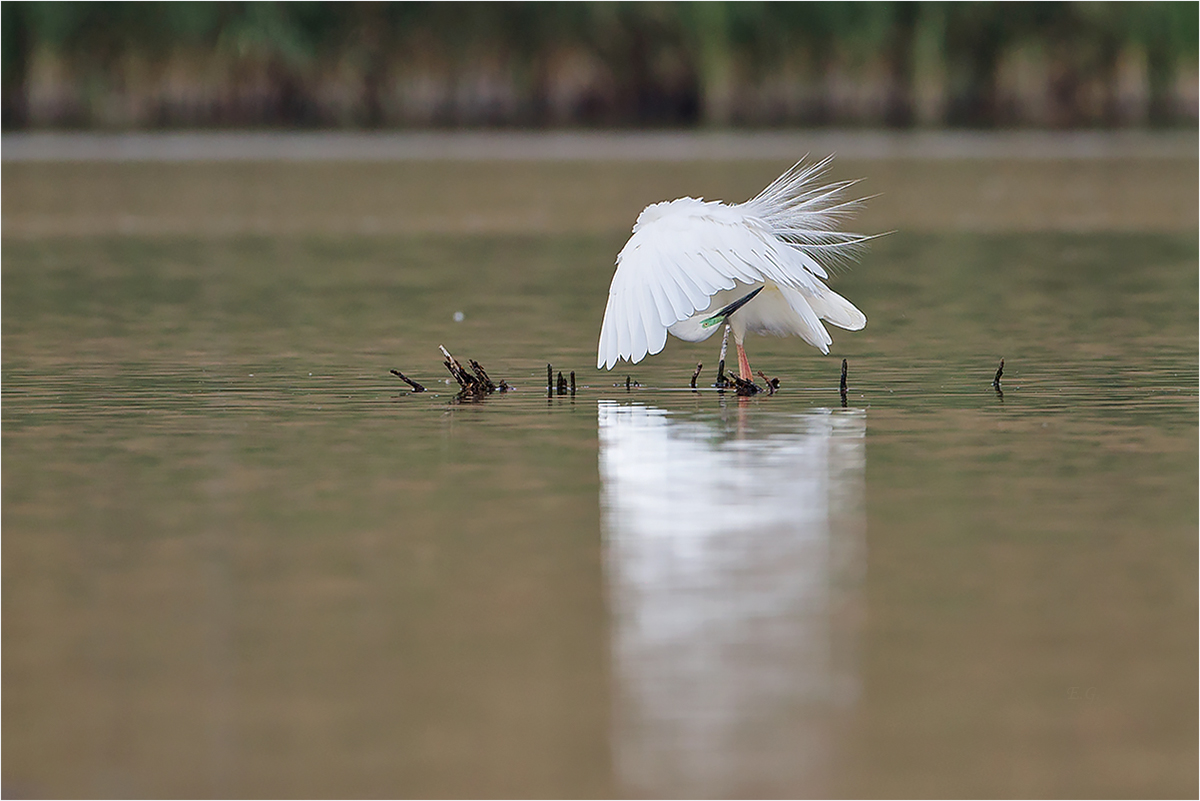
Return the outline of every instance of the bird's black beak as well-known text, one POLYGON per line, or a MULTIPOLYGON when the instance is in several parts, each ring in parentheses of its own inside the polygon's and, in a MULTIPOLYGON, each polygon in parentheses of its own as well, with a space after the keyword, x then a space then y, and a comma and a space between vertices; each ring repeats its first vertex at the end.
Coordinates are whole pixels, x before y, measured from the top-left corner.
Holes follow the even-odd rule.
POLYGON ((719 323, 739 309, 756 296, 765 287, 759 287, 741 298, 734 301, 726 306, 710 317, 703 321, 701 325, 706 328, 719 323))

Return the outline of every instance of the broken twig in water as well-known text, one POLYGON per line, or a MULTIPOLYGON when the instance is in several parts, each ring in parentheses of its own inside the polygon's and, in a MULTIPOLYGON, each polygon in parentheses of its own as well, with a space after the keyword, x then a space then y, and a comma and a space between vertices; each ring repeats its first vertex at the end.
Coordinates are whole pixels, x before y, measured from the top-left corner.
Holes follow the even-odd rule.
POLYGON ((848 363, 846 359, 842 359, 839 389, 841 394, 845 395, 847 391, 847 385, 848 363))
POLYGON ((839 391, 842 408, 847 407, 847 383, 848 363, 846 359, 842 359, 839 387, 839 391))
POLYGON ((769 395, 773 395, 778 389, 780 385, 780 379, 776 378, 770 378, 767 376, 761 371, 757 371, 757 375, 763 379, 766 385, 766 390, 769 395))
POLYGON ((548 363, 547 366, 547 382, 546 386, 547 390, 547 398, 552 397, 554 389, 553 374, 553 370, 552 365, 548 363))
POLYGON ((749 396, 757 394, 764 390, 752 381, 748 381, 732 374, 727 377, 729 382, 735 389, 737 396, 749 396))
POLYGON ((567 386, 567 382, 560 370, 557 375, 556 390, 558 395, 566 395, 568 390, 567 386))
POLYGON ((1003 373, 1004 363, 1004 359, 1002 358, 992 383, 993 387, 998 390, 1001 388, 1001 380, 1003 373))
POLYGON ((696 389, 696 383, 702 369, 703 365, 702 363, 697 363, 696 367, 691 377, 690 382, 690 388, 696 389))
POLYGON ((479 383, 477 378, 466 371, 458 361, 449 352, 444 346, 438 345, 444 357, 444 364, 453 377, 460 385, 464 389, 474 386, 479 383))
POLYGON ((397 370, 393 369, 389 371, 411 387, 414 393, 426 392, 426 388, 422 385, 397 370))
POLYGON ((576 382, 575 371, 570 371, 570 394, 573 398, 576 393, 576 382))

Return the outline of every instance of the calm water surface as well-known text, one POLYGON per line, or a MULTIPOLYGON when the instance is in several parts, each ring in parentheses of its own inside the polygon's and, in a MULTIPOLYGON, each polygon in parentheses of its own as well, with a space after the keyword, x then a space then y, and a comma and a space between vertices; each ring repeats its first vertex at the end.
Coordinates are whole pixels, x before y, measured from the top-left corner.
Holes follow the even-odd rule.
MULTIPOLYGON (((710 390, 717 344, 669 342, 665 353, 611 375, 592 368, 611 264, 638 207, 677 192, 647 192, 647 166, 614 171, 604 192, 636 207, 623 227, 556 225, 530 232, 475 230, 467 208, 460 232, 226 231, 217 202, 187 230, 54 234, 20 225, 31 203, 42 222, 94 167, 5 167, 3 270, 3 779, 6 795, 529 796, 1185 795, 1195 792, 1197 764, 1197 252, 1195 228, 1072 230, 1071 224, 973 230, 934 222, 878 240, 862 263, 834 281, 871 319, 862 333, 837 332, 830 358, 793 341, 751 340, 751 363, 784 382, 779 395, 742 400, 710 390), (439 343, 515 386, 514 392, 463 405, 443 382, 439 343), (577 395, 546 398, 545 364, 577 373, 577 395), (13 199, 11 180, 42 185, 43 199, 13 199), (411 395, 388 369, 399 368, 433 390, 411 395), (836 388, 841 358, 850 361, 846 405, 836 388), (1004 357, 1003 396, 988 385, 1004 357), (702 391, 686 389, 699 360, 702 391)), ((740 199, 779 164, 743 172, 718 163, 697 170, 707 194, 740 199)), ((127 189, 170 180, 142 165, 122 179, 127 189)), ((508 176, 536 197, 539 178, 514 165, 508 176)), ((1126 192, 1139 192, 1137 164, 1122 166, 1126 192)), ((123 190, 94 213, 120 215, 123 190)), ((1195 161, 1181 165, 1194 204, 1195 161)), ((1070 219, 1106 219, 1085 204, 1070 219)), ((252 169, 245 193, 266 193, 252 169)), ((883 175, 914 169, 880 162, 883 175)), ((898 227, 884 214, 871 230, 898 227)))

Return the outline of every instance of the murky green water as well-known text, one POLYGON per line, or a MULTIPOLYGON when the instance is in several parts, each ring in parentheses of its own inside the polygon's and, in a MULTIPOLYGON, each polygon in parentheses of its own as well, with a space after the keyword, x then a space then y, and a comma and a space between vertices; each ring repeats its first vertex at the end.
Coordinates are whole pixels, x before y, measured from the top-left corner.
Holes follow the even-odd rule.
MULTIPOLYGON (((836 332, 831 358, 791 341, 752 340, 751 363, 784 382, 780 395, 745 400, 686 388, 697 360, 711 383, 717 346, 669 341, 666 352, 612 376, 591 368, 611 265, 627 230, 514 232, 213 234, 198 217, 196 234, 9 236, 3 242, 3 779, 7 795, 451 796, 1174 795, 1194 792, 1197 763, 1197 231, 1027 231, 899 230, 835 283, 871 320, 862 333, 836 332), (455 404, 443 380, 439 343, 517 388, 477 404, 455 404), (577 372, 577 395, 546 398, 545 364, 577 372), (431 386, 431 394, 408 394, 391 367, 431 386), (850 365, 846 408, 836 392, 841 357, 850 365), (989 386, 1000 357, 1006 359, 1002 397, 989 386)), ((5 167, 5 221, 20 220, 5 167)), ((707 184, 738 173, 717 165, 707 184)))

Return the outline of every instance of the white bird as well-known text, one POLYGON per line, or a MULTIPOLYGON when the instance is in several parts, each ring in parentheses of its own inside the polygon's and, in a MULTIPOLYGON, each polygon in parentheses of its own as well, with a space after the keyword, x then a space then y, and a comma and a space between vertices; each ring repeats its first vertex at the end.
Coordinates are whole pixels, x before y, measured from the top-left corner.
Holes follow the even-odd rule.
POLYGON ((862 202, 843 200, 843 193, 854 181, 818 185, 833 156, 814 164, 797 163, 751 200, 733 205, 688 197, 652 204, 642 211, 617 259, 599 339, 597 367, 611 369, 622 358, 634 363, 663 350, 668 332, 683 340, 697 342, 710 337, 728 319, 737 349, 741 379, 753 379, 743 343, 747 332, 796 335, 827 355, 832 340, 821 320, 852 332, 866 326, 865 314, 822 282, 829 277, 826 268, 855 255, 869 236, 835 231, 836 225, 862 202))

